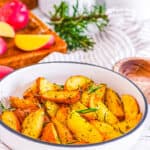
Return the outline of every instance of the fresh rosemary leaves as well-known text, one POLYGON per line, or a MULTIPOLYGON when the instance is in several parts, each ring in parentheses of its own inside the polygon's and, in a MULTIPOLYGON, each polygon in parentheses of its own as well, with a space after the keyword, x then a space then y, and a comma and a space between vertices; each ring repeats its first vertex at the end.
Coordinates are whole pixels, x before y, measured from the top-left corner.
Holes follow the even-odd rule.
POLYGON ((50 20, 51 20, 50 24, 54 26, 55 31, 59 34, 59 36, 65 40, 68 46, 68 49, 71 51, 79 49, 83 49, 85 51, 90 49, 93 48, 94 44, 94 42, 92 38, 90 36, 86 35, 87 28, 89 24, 93 23, 96 24, 100 31, 103 30, 104 27, 107 26, 108 22, 109 22, 108 17, 105 13, 105 6, 97 5, 99 6, 94 6, 92 11, 88 12, 89 11, 85 8, 83 12, 81 13, 79 13, 79 11, 78 0, 77 1, 76 5, 72 7, 73 11, 73 13, 71 17, 69 14, 69 9, 68 3, 67 3, 63 1, 61 3, 59 6, 54 5, 54 13, 50 12, 51 16, 50 20))

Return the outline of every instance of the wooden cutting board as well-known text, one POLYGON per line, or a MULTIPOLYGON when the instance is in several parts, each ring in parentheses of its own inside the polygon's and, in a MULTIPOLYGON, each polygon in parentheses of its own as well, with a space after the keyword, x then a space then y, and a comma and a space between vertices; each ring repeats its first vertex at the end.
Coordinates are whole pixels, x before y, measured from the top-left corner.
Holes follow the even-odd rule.
POLYGON ((14 39, 10 39, 6 38, 4 39, 6 40, 8 49, 6 53, 0 56, 0 65, 4 65, 12 67, 15 69, 16 69, 30 65, 35 64, 46 56, 55 51, 59 52, 66 53, 67 46, 64 40, 61 39, 55 32, 48 28, 48 26, 46 25, 38 18, 32 13, 30 11, 30 20, 27 26, 22 30, 16 33, 36 34, 53 34, 55 37, 55 43, 52 47, 48 49, 29 52, 22 51, 16 47, 14 43, 14 39))

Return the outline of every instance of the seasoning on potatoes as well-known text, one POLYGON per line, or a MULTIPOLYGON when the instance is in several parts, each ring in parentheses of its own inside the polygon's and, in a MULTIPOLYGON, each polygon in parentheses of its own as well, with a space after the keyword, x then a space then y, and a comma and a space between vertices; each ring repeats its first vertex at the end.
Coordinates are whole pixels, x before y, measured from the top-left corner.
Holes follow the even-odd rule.
POLYGON ((6 125, 15 130, 26 136, 46 142, 58 144, 78 145, 85 144, 90 144, 102 142, 111 140, 121 136, 125 134, 135 128, 142 118, 142 114, 140 110, 136 99, 131 95, 125 93, 121 96, 113 89, 104 83, 96 83, 91 79, 82 75, 75 75, 68 78, 64 83, 64 85, 60 86, 59 83, 53 83, 44 77, 40 77, 34 80, 31 85, 27 88, 23 94, 23 99, 15 96, 11 96, 9 100, 10 104, 10 108, 6 108, 0 103, 1 109, 0 111, 2 112, 0 118, 6 125))

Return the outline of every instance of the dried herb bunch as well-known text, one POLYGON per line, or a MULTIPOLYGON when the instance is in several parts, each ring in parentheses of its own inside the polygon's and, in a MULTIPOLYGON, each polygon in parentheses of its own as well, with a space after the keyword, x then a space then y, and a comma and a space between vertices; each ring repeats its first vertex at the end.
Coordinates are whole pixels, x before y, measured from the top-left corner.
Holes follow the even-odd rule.
POLYGON ((73 11, 73 13, 71 17, 69 14, 70 10, 68 3, 62 1, 59 6, 54 5, 54 10, 56 11, 50 13, 51 15, 50 20, 51 20, 50 24, 54 26, 55 31, 60 35, 60 37, 64 39, 68 45, 68 49, 71 51, 79 49, 83 49, 85 51, 90 49, 93 47, 94 43, 93 39, 90 36, 86 35, 87 28, 89 24, 93 23, 96 24, 100 31, 107 25, 109 21, 108 17, 105 13, 105 6, 99 5, 93 6, 93 9, 90 11, 88 11, 85 7, 83 13, 79 13, 79 9, 78 0, 77 0, 77 4, 72 7, 73 11))

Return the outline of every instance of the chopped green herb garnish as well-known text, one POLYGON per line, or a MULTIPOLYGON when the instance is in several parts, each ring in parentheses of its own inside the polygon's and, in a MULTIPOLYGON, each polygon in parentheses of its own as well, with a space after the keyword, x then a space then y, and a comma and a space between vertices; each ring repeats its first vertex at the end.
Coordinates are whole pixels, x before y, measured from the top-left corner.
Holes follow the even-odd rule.
POLYGON ((59 85, 61 89, 64 89, 64 85, 59 85))
POLYGON ((89 109, 79 110, 75 111, 81 114, 90 113, 91 112, 95 112, 99 109, 97 108, 87 108, 89 109))
POLYGON ((6 110, 7 110, 7 109, 1 101, 0 104, 0 109, 2 112, 6 110))
POLYGON ((88 91, 89 94, 94 92, 101 88, 102 86, 101 85, 97 86, 96 85, 92 85, 92 87, 91 85, 88 91))

